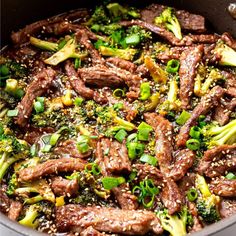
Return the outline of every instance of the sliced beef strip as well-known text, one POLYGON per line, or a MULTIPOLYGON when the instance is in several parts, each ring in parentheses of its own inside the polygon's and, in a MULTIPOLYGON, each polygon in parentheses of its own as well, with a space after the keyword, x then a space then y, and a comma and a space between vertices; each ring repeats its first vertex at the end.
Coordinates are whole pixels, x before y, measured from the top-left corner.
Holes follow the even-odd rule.
POLYGON ((49 133, 53 133, 55 130, 53 128, 49 127, 36 127, 30 126, 27 130, 26 134, 24 136, 24 140, 28 142, 28 143, 32 145, 33 144, 37 142, 40 138, 43 135, 49 133))
POLYGON ((194 81, 197 71, 197 67, 199 63, 201 60, 203 52, 203 45, 199 45, 199 46, 191 48, 188 49, 182 52, 180 59, 180 66, 179 70, 180 82, 180 90, 179 94, 181 102, 182 109, 186 109, 190 108, 191 97, 193 93, 194 87, 194 81))
POLYGON ((199 218, 198 211, 195 203, 193 202, 188 202, 188 207, 189 211, 193 218, 193 224, 189 231, 189 233, 197 232, 198 231, 202 229, 203 227, 203 226, 199 218))
POLYGON ((226 80, 225 82, 226 90, 226 94, 232 97, 236 98, 236 74, 232 72, 231 73, 226 71, 223 71, 222 73, 226 80))
POLYGON ((28 167, 19 171, 18 173, 19 177, 19 181, 30 181, 38 179, 47 175, 54 174, 56 174, 60 172, 66 172, 81 171, 85 168, 86 162, 80 159, 70 158, 62 158, 60 159, 53 159, 37 165, 33 167, 28 167))
POLYGON ((87 30, 81 30, 77 32, 76 31, 76 36, 79 40, 79 41, 88 51, 90 55, 92 60, 92 64, 94 65, 101 64, 99 65, 103 65, 105 64, 105 60, 104 59, 100 54, 94 47, 89 38, 89 36, 87 32, 87 30))
POLYGON ((0 212, 4 213, 5 214, 12 220, 17 220, 17 219, 19 216, 23 206, 20 202, 16 201, 13 200, 8 197, 6 193, 7 187, 5 184, 1 184, 0 193, 0 212))
POLYGON ((170 177, 175 181, 177 181, 184 177, 184 176, 187 172, 193 165, 195 157, 195 156, 194 152, 188 149, 182 149, 184 150, 180 150, 176 156, 176 159, 173 167, 170 172, 169 177, 170 177))
POLYGON ((144 116, 145 120, 148 124, 152 126, 155 131, 156 144, 155 149, 156 157, 158 160, 159 165, 161 171, 164 176, 168 175, 170 172, 170 166, 172 162, 172 158, 173 148, 172 144, 173 140, 172 141, 173 135, 173 128, 171 123, 166 119, 161 116, 160 116, 155 113, 145 113, 144 116))
POLYGON ((230 47, 235 50, 236 50, 236 40, 227 32, 226 32, 222 34, 221 39, 230 47))
POLYGON ((159 220, 153 212, 142 210, 137 211, 131 210, 123 210, 115 208, 99 207, 94 206, 90 207, 83 207, 78 205, 74 205, 70 204, 72 205, 68 205, 56 208, 56 225, 60 233, 68 230, 80 232, 84 229, 90 226, 97 230, 112 233, 120 233, 126 235, 143 235, 149 231, 158 234, 162 233, 162 228, 160 224, 159 220))
POLYGON ((215 177, 219 176, 224 175, 226 171, 235 170, 236 170, 236 144, 232 145, 224 145, 218 146, 205 152, 203 157, 200 161, 198 167, 198 171, 201 175, 205 175, 212 178, 215 177))
POLYGON ((196 125, 198 117, 201 115, 205 115, 214 107, 218 105, 220 100, 223 96, 225 92, 225 90, 219 86, 216 86, 210 90, 210 92, 203 97, 202 97, 200 102, 194 109, 189 120, 182 126, 179 133, 177 137, 177 143, 176 141, 177 147, 184 147, 186 144, 187 139, 188 141, 189 136, 189 132, 192 126, 196 125))
POLYGON ((73 65, 70 61, 67 61, 65 67, 66 73, 73 88, 77 93, 86 99, 93 99, 97 102, 102 104, 107 102, 107 98, 101 94, 96 91, 95 91, 90 88, 86 87, 84 82, 76 71, 73 65))
MULTIPOLYGON (((97 144, 96 152, 95 154, 96 158, 96 162, 98 163, 101 168, 101 173, 105 176, 114 176, 110 173, 114 171, 117 172, 123 171, 127 172, 131 171, 131 165, 127 154, 127 150, 125 144, 120 144, 119 142, 119 147, 117 150, 117 146, 113 147, 115 142, 111 142, 108 138, 102 138, 97 144), (121 154, 124 158, 123 161, 121 158, 117 158, 120 154, 119 154, 118 153, 118 149, 121 154), (115 159, 111 161, 112 165, 108 162, 112 159, 115 159)), ((111 190, 121 208, 126 210, 128 209, 130 210, 135 209, 138 207, 137 198, 131 193, 128 185, 124 184, 121 185, 111 190)))
POLYGON ((87 158, 90 156, 91 156, 92 152, 90 150, 84 153, 80 153, 77 148, 76 145, 76 141, 72 140, 66 140, 58 145, 53 151, 54 153, 63 157, 67 157, 80 158, 82 159, 87 158))
POLYGON ((162 188, 161 195, 161 200, 166 208, 168 209, 168 213, 171 214, 171 215, 180 210, 183 203, 183 198, 181 193, 177 185, 172 178, 164 178, 164 187, 162 188))
POLYGON ((167 62, 172 59, 180 59, 182 52, 188 49, 188 47, 177 46, 175 47, 166 48, 165 50, 161 51, 156 55, 157 59, 162 61, 167 62))
MULTIPOLYGON (((204 17, 200 15, 192 14, 184 10, 175 10, 175 13, 179 22, 181 26, 181 29, 186 30, 195 31, 199 33, 206 31, 205 24, 205 19, 204 17)), ((152 4, 150 5, 141 11, 141 19, 149 23, 153 23, 155 18, 156 17, 160 15, 166 7, 166 6, 161 5, 157 4, 152 4)))
POLYGON ((220 214, 222 218, 227 218, 235 214, 236 214, 236 200, 231 198, 222 198, 220 207, 220 214))
POLYGON ((87 10, 85 9, 78 9, 72 11, 55 16, 52 17, 48 19, 38 21, 29 25, 22 29, 17 32, 13 32, 11 36, 12 40, 14 44, 21 44, 27 41, 29 37, 30 36, 38 34, 47 26, 50 24, 60 22, 66 20, 64 19, 70 20, 74 20, 83 19, 89 15, 87 10))
POLYGON ((218 105, 215 109, 213 117, 213 120, 215 120, 222 126, 228 123, 230 118, 230 114, 235 111, 236 111, 236 98, 234 98, 227 102, 225 100, 218 105))
POLYGON ((106 172, 111 173, 130 172, 131 170, 131 164, 129 159, 125 142, 122 143, 122 144, 117 141, 110 141, 110 139, 106 138, 102 138, 101 141, 101 146, 97 146, 97 148, 100 148, 103 156, 103 160, 102 161, 105 167, 106 172))
POLYGON ((146 163, 147 164, 135 164, 132 166, 136 171, 137 169, 137 176, 139 180, 140 181, 141 181, 147 178, 150 179, 152 179, 154 184, 157 186, 162 187, 163 183, 163 175, 160 170, 155 167, 150 165, 146 163))
POLYGON ((58 196, 67 196, 69 197, 77 194, 78 193, 79 185, 77 179, 70 180, 63 178, 60 176, 55 176, 57 177, 53 177, 51 183, 51 187, 55 195, 56 194, 58 196))
POLYGON ((18 201, 15 201, 11 200, 11 203, 9 209, 8 216, 11 220, 15 220, 16 221, 20 215, 21 211, 23 207, 23 204, 18 201))
POLYGON ((124 80, 118 76, 111 70, 105 67, 102 67, 96 66, 94 67, 82 68, 78 70, 78 72, 80 76, 83 80, 87 84, 91 86, 95 86, 100 88, 105 87, 116 88, 120 87, 124 85, 124 80))
POLYGON ((18 115, 16 118, 16 124, 20 126, 21 127, 25 127, 31 114, 33 107, 33 103, 35 98, 42 95, 47 92, 47 91, 51 86, 56 74, 54 70, 50 68, 46 68, 48 69, 44 69, 39 72, 38 73, 33 80, 28 86, 26 90, 26 92, 23 98, 17 107, 18 109, 18 115))
POLYGON ((101 233, 95 229, 91 226, 87 228, 82 231, 81 230, 80 236, 105 236, 108 234, 101 233))
POLYGON ((139 20, 133 20, 131 21, 121 21, 119 24, 122 26, 127 27, 135 25, 137 25, 148 30, 149 30, 154 33, 161 37, 165 40, 169 42, 171 44, 177 46, 189 46, 194 44, 195 43, 216 43, 219 38, 219 36, 215 34, 210 34, 190 35, 184 36, 181 40, 176 37, 173 33, 160 26, 158 26, 139 20))
POLYGON ((121 185, 112 189, 112 193, 113 193, 120 207, 125 210, 134 210, 138 208, 138 206, 137 197, 131 193, 129 185, 126 183, 125 183, 121 185))
POLYGON ((222 197, 236 197, 236 180, 231 180, 224 178, 219 178, 215 180, 214 180, 210 183, 212 191, 217 195, 221 196, 222 197))
POLYGON ((132 73, 135 73, 136 69, 137 71, 137 66, 133 63, 129 61, 119 58, 113 57, 111 57, 105 60, 107 61, 105 62, 110 63, 114 65, 119 68, 126 70, 132 73))

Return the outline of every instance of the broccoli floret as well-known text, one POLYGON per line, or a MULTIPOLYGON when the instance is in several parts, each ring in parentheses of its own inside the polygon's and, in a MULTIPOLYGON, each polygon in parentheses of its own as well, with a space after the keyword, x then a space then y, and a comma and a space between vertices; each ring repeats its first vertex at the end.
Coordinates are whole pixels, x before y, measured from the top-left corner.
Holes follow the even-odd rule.
POLYGON ((104 56, 111 56, 118 57, 122 59, 128 60, 132 60, 134 56, 137 52, 137 49, 128 48, 124 49, 110 48, 111 47, 101 46, 99 48, 100 53, 104 56))
POLYGON ((128 37, 130 35, 138 34, 140 38, 141 41, 146 41, 144 40, 152 39, 152 35, 150 31, 147 31, 139 26, 135 25, 130 27, 127 29, 127 33, 128 37))
POLYGON ((106 24, 110 23, 110 19, 107 15, 106 12, 105 7, 101 5, 102 6, 97 6, 94 11, 91 17, 86 23, 86 25, 90 26, 94 24, 106 24))
POLYGON ((140 15, 135 9, 131 8, 126 8, 122 6, 118 3, 111 3, 106 6, 108 10, 110 15, 116 19, 120 19, 119 18, 123 19, 127 19, 128 17, 135 18, 139 18, 140 16, 140 15))
POLYGON ((57 51, 58 47, 58 44, 56 43, 51 42, 39 39, 31 36, 30 39, 30 43, 36 47, 37 47, 44 50, 53 51, 57 51))
POLYGON ((206 126, 202 129, 202 132, 206 141, 207 146, 210 148, 221 145, 226 144, 232 144, 236 142, 236 119, 234 119, 227 124, 221 127, 215 123, 214 122, 206 126))
POLYGON ((215 53, 221 56, 219 63, 220 65, 227 66, 232 66, 236 67, 236 51, 231 48, 225 44, 220 42, 216 47, 214 51, 214 53, 215 53))
POLYGON ((184 207, 181 212, 177 213, 173 215, 169 215, 167 210, 166 209, 158 212, 157 215, 159 218, 161 222, 162 227, 167 231, 173 236, 184 236, 187 234, 186 229, 186 227, 188 219, 188 214, 187 207, 184 207))
POLYGON ((26 211, 24 218, 19 221, 19 223, 25 226, 29 227, 34 228, 34 229, 38 227, 39 223, 39 220, 38 222, 37 218, 40 214, 40 206, 36 204, 32 205, 30 205, 28 209, 26 211))
POLYGON ((175 17, 174 9, 169 7, 162 12, 160 16, 155 18, 155 24, 159 25, 163 25, 169 30, 173 32, 173 33, 177 38, 181 40, 182 38, 181 28, 178 20, 176 16, 175 17))
POLYGON ((80 53, 76 52, 77 45, 76 42, 75 38, 70 38, 65 45, 65 46, 50 57, 48 59, 44 60, 45 63, 50 65, 54 65, 54 66, 59 64, 60 62, 64 61, 69 58, 77 58, 82 59, 87 56, 87 53, 80 53))
POLYGON ((5 135, 4 133, 0 135, 0 181, 1 181, 10 166, 15 162, 21 159, 23 159, 28 155, 28 151, 27 147, 24 142, 22 142, 14 137, 14 136, 9 135, 5 135))
POLYGON ((110 35, 116 31, 122 28, 122 26, 121 25, 116 23, 112 23, 112 24, 105 25, 101 25, 97 24, 92 25, 91 29, 96 32, 103 32, 105 34, 110 35))
POLYGON ((16 173, 14 173, 11 177, 8 183, 7 192, 8 195, 13 195, 16 188, 17 188, 18 184, 16 173))
POLYGON ((218 205, 220 201, 219 197, 211 193, 207 184, 203 176, 201 176, 197 174, 196 177, 196 188, 200 191, 201 195, 197 198, 197 206, 198 212, 199 214, 206 223, 212 223, 217 221, 220 220, 220 216, 218 210, 218 205))
POLYGON ((46 180, 42 179, 43 180, 39 180, 29 183, 25 183, 20 187, 15 189, 14 194, 21 196, 25 199, 24 203, 27 204, 33 204, 43 200, 49 201, 53 203, 55 202, 55 198, 54 194, 51 189, 46 180), (33 197, 29 198, 30 193, 35 193, 39 194, 33 197))

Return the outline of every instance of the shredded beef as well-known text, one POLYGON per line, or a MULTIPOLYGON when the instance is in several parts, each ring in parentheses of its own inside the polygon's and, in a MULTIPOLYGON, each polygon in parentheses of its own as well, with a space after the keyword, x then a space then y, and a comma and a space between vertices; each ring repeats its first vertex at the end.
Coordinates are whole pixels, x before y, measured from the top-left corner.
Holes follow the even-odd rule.
POLYGON ((180 67, 179 71, 180 81, 180 90, 179 94, 181 102, 181 105, 183 109, 187 109, 190 107, 191 97, 193 93, 194 87, 194 81, 196 74, 197 67, 201 59, 203 51, 203 47, 204 46, 200 45, 199 46, 183 51, 180 58, 180 67))
POLYGON ((105 62, 110 63, 114 65, 119 68, 126 70, 132 73, 135 73, 136 69, 137 71, 137 66, 133 63, 129 61, 119 58, 113 57, 111 57, 105 60, 107 61, 105 62))
POLYGON ((187 172, 192 166, 194 162, 195 156, 194 152, 188 149, 182 149, 184 150, 180 150, 176 156, 176 160, 173 167, 170 172, 169 177, 170 177, 175 181, 179 180, 184 177, 184 176, 187 172))
POLYGON ((70 180, 63 178, 59 176, 52 178, 51 187, 54 193, 55 194, 59 196, 67 196, 69 197, 77 194, 78 193, 79 185, 77 179, 70 180))
POLYGON ((47 175, 53 174, 61 172, 65 172, 82 171, 84 168, 86 163, 82 160, 73 158, 62 158, 60 159, 53 159, 37 165, 33 167, 28 167, 19 171, 19 181, 31 181, 47 175))
POLYGON ((131 210, 123 210, 115 208, 99 207, 84 207, 77 205, 65 205, 67 206, 57 207, 56 210, 56 225, 59 231, 62 232, 69 230, 76 232, 80 232, 84 229, 90 226, 97 230, 112 233, 120 233, 126 235, 143 235, 150 231, 156 234, 160 234, 163 231, 161 226, 159 220, 153 212, 142 210, 137 211, 131 210))
POLYGON ((189 137, 189 132, 192 126, 196 125, 197 120, 200 115, 205 115, 214 107, 218 105, 220 100, 223 96, 225 92, 225 90, 219 86, 214 86, 216 87, 212 88, 210 92, 203 97, 202 97, 200 102, 198 104, 194 109, 189 120, 182 126, 179 133, 177 137, 177 143, 176 143, 178 147, 184 147, 189 137))
POLYGON ((211 184, 211 188, 214 193, 222 197, 236 197, 236 180, 230 180, 225 178, 223 179, 219 178, 215 180, 214 180, 209 184, 211 184))
POLYGON ((19 104, 18 105, 18 115, 16 119, 16 125, 17 123, 20 127, 24 127, 26 126, 32 112, 34 99, 46 93, 52 84, 54 77, 55 79, 55 74, 56 74, 54 70, 50 68, 46 68, 48 69, 44 69, 37 74, 33 80, 29 85, 23 98, 19 104))
POLYGON ((198 172, 203 175, 205 175, 212 178, 213 177, 224 175, 226 171, 232 170, 236 170, 236 144, 232 145, 221 145, 214 148, 206 151, 203 157, 200 161, 198 167, 198 172))
POLYGON ((160 169, 163 175, 168 175, 170 171, 170 166, 172 162, 172 155, 173 149, 172 144, 173 132, 173 128, 171 123, 167 120, 161 116, 160 116, 155 113, 146 113, 145 112, 144 117, 147 123, 152 126, 155 131, 156 143, 155 149, 156 157, 158 160, 158 164, 159 162, 160 169))
POLYGON ((77 20, 80 18, 82 19, 88 16, 88 11, 85 9, 79 9, 69 12, 65 13, 55 16, 51 17, 51 18, 39 21, 36 22, 26 26, 26 27, 22 29, 17 32, 13 32, 11 36, 12 40, 14 44, 21 44, 27 41, 29 37, 30 36, 38 34, 43 30, 43 28, 50 24, 55 23, 62 21, 66 20, 64 19, 71 20, 77 20))

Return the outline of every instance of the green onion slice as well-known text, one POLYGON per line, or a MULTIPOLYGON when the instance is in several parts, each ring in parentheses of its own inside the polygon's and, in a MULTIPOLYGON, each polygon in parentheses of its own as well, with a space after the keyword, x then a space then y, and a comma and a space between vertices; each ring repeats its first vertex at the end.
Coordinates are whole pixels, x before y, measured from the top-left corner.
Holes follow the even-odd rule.
POLYGON ((12 110, 8 110, 7 112, 7 116, 10 117, 14 117, 18 115, 18 110, 16 109, 12 110))
POLYGON ((123 129, 120 129, 116 134, 114 137, 121 143, 122 143, 122 142, 125 138, 127 136, 127 132, 123 129))
POLYGON ((149 133, 154 129, 151 126, 144 122, 142 122, 138 127, 138 140, 143 141, 148 141, 149 135, 149 133))
POLYGON ((85 171, 86 171, 96 176, 97 174, 98 176, 101 172, 101 169, 98 165, 97 163, 88 163, 85 167, 85 171))
POLYGON ((188 200, 192 202, 196 200, 198 196, 197 190, 193 188, 192 188, 188 190, 187 195, 188 200))
POLYGON ((190 149, 191 150, 198 150, 200 147, 200 142, 196 139, 189 139, 186 143, 186 147, 190 149))
POLYGON ((82 102, 83 104, 84 99, 80 97, 76 97, 74 100, 74 105, 79 106, 81 106, 82 102))
POLYGON ((79 58, 75 58, 74 66, 76 70, 81 66, 81 59, 79 58))
POLYGON ((147 163, 151 165, 156 166, 157 164, 157 158, 148 154, 143 154, 140 159, 141 162, 147 163))
POLYGON ((230 172, 226 175, 226 176, 227 179, 232 180, 236 180, 236 175, 234 173, 230 172))
POLYGON ((117 88, 119 89, 115 89, 113 93, 113 96, 117 98, 121 98, 125 96, 125 94, 124 90, 117 88))
POLYGON ((192 127, 191 128, 189 134, 192 138, 197 139, 199 139, 201 134, 201 130, 198 126, 194 126, 192 127))
POLYGON ((180 64, 179 60, 173 59, 169 61, 168 62, 166 67, 166 71, 169 73, 174 73, 178 72, 180 65, 180 64))
POLYGON ((183 110, 179 117, 176 119, 176 123, 180 125, 184 125, 186 122, 191 116, 192 115, 188 112, 184 110, 183 110))
POLYGON ((128 154, 129 158, 133 159, 138 156, 141 156, 142 155, 144 151, 144 146, 145 148, 144 144, 139 143, 135 143, 131 142, 127 144, 128 152, 128 154))
POLYGON ((120 184, 125 183, 125 178, 121 177, 104 177, 102 180, 103 187, 108 190, 110 190, 115 187, 119 186, 120 184))
POLYGON ((149 99, 151 95, 151 88, 149 82, 145 82, 141 84, 140 89, 140 97, 139 99, 143 101, 149 99))

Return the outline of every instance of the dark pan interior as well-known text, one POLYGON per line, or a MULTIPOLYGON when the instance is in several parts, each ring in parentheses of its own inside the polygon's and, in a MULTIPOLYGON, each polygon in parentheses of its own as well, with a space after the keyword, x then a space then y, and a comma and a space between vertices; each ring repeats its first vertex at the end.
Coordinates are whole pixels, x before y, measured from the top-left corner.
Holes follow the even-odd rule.
MULTIPOLYGON (((76 8, 87 7, 91 8, 101 1, 81 0, 65 0, 67 1, 59 0, 55 1, 45 0, 1 0, 0 6, 1 8, 1 38, 0 44, 1 48, 10 42, 10 35, 11 31, 15 31, 27 24, 76 8)), ((206 17, 212 29, 219 33, 227 31, 231 33, 236 38, 236 21, 228 13, 226 9, 233 0, 172 0, 159 1, 151 0, 139 1, 131 0, 129 1, 122 1, 126 3, 128 2, 132 5, 137 6, 143 6, 153 2, 164 3, 162 4, 174 6, 180 9, 185 9, 195 13, 199 13, 206 17)), ((197 233, 193 234, 193 236, 201 236, 212 235, 217 232, 222 231, 221 235, 225 234, 222 230, 233 225, 236 224, 236 215, 212 225, 197 233)), ((0 213, 0 223, 1 223, 22 235, 44 235, 29 229, 11 221, 0 213)))

